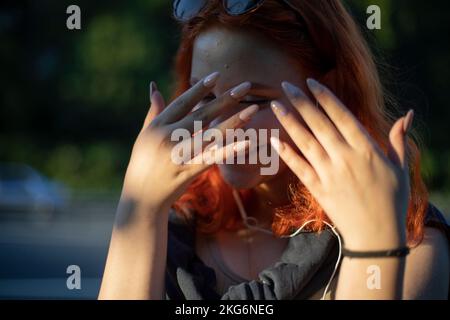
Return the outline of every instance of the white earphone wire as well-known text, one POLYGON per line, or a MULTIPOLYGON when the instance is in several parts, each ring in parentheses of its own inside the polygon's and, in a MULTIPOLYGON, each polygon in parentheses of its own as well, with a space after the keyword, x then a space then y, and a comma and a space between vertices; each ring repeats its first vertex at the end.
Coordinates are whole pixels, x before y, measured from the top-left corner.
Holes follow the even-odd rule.
MULTIPOLYGON (((237 190, 233 189, 232 192, 238 208, 245 225, 249 228, 273 235, 273 232, 266 229, 260 227, 256 225, 257 221, 255 218, 249 217, 247 215, 238 192, 237 190), (248 221, 254 221, 255 225, 248 223, 248 221)), ((341 261, 342 253, 342 241, 340 236, 335 227, 325 221, 322 223, 326 224, 337 238, 339 246, 338 258, 331 276, 326 286, 323 294, 321 300, 325 300, 326 295, 339 267, 341 261)), ((313 219, 307 221, 299 228, 293 233, 289 235, 281 236, 281 238, 290 238, 294 237, 300 233, 307 225, 317 220, 313 219)))

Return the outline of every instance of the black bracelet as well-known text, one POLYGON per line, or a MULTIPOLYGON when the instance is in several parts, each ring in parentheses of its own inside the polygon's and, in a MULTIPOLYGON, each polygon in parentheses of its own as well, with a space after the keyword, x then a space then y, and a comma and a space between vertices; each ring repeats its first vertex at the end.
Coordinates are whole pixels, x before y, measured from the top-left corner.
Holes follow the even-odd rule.
POLYGON ((395 249, 391 250, 375 251, 366 251, 368 252, 361 251, 351 251, 344 248, 342 248, 342 254, 344 257, 357 258, 373 258, 394 257, 403 257, 409 254, 410 251, 408 247, 404 247, 402 248, 395 249))

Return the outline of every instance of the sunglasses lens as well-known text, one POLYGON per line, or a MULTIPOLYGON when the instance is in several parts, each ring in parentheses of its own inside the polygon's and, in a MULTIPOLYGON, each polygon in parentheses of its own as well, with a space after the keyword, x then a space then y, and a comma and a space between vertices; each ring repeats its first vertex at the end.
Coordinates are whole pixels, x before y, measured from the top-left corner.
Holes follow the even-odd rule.
POLYGON ((175 0, 173 4, 173 13, 175 17, 175 18, 181 21, 187 21, 195 17, 205 6, 207 2, 207 0, 175 0))
POLYGON ((257 7, 265 0, 225 0, 224 3, 225 6, 227 11, 230 15, 241 15, 248 12, 257 7))

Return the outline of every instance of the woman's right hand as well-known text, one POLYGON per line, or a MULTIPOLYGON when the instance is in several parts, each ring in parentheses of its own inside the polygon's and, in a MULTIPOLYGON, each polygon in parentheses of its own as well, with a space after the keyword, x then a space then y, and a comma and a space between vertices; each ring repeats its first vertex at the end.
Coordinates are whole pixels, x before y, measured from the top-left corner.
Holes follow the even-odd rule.
MULTIPOLYGON (((192 111, 211 91, 220 76, 217 71, 201 80, 166 107, 163 97, 154 84, 151 84, 151 104, 142 129, 135 142, 125 178, 122 196, 139 203, 144 203, 146 207, 151 207, 153 212, 167 211, 170 207, 182 194, 193 179, 214 163, 204 163, 198 164, 176 164, 171 158, 172 150, 177 142, 170 141, 172 132, 177 129, 187 129, 192 135, 194 130, 194 121, 202 121, 203 127, 207 126, 211 121, 219 116, 222 112, 239 104, 241 98, 247 94, 251 86, 250 82, 245 82, 226 92, 221 96, 206 103, 196 110, 192 111)), ((258 110, 258 105, 253 105, 236 114, 214 127, 224 133, 226 129, 240 127, 248 121, 258 110)), ((202 150, 203 154, 223 159, 243 149, 248 148, 248 143, 238 143, 231 147, 215 150, 202 150)), ((193 140, 183 142, 193 147, 193 140)))
MULTIPOLYGON (((164 253, 168 251, 168 230, 167 225, 170 207, 184 191, 193 179, 212 164, 178 164, 172 160, 172 151, 176 143, 171 140, 171 134, 175 129, 188 129, 187 140, 179 143, 187 143, 191 148, 193 130, 200 131, 199 127, 194 129, 194 120, 202 121, 205 127, 226 109, 235 107, 250 89, 250 83, 244 83, 209 102, 200 104, 216 84, 219 75, 214 73, 196 84, 166 107, 162 96, 153 83, 151 93, 151 106, 142 128, 135 142, 125 178, 123 189, 116 216, 99 297, 101 299, 165 299, 165 288, 164 275, 166 268, 166 257, 164 253), (194 111, 194 107, 200 107, 194 111)), ((254 105, 229 118, 215 127, 223 132, 227 129, 241 126, 258 110, 258 106, 254 105)), ((230 150, 233 155, 233 148, 224 148, 228 151, 222 153, 219 148, 215 153, 208 149, 212 158, 214 154, 227 156, 230 150)), ((249 145, 240 143, 241 148, 249 145)))

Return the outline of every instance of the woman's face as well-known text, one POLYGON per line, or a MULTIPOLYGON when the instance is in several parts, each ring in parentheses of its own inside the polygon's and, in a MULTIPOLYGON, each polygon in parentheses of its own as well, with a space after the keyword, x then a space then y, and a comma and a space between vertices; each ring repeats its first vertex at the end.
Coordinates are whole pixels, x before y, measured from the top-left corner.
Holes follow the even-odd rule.
MULTIPOLYGON (((201 33, 194 42, 191 78, 191 85, 212 72, 219 71, 221 75, 216 85, 208 99, 219 96, 228 90, 245 81, 251 82, 252 88, 241 104, 233 109, 225 111, 220 117, 213 122, 211 126, 226 119, 233 114, 244 109, 252 104, 257 103, 260 108, 258 112, 242 129, 267 129, 269 136, 272 129, 279 129, 280 140, 291 141, 272 112, 270 106, 270 102, 275 99, 279 100, 285 104, 289 104, 281 89, 281 82, 285 80, 304 88, 303 82, 305 78, 297 64, 284 52, 282 47, 278 47, 262 35, 242 29, 236 29, 214 26, 201 33)), ((218 166, 226 182, 235 188, 252 188, 263 182, 267 182, 278 176, 286 170, 286 165, 279 160, 279 168, 275 175, 261 175, 261 167, 269 167, 260 163, 250 165, 246 160, 246 164, 223 164, 218 166)), ((270 143, 262 148, 269 148, 266 154, 270 154, 270 143)))

